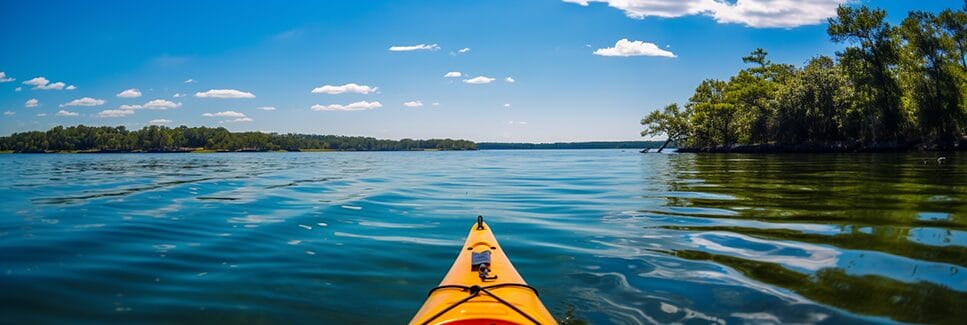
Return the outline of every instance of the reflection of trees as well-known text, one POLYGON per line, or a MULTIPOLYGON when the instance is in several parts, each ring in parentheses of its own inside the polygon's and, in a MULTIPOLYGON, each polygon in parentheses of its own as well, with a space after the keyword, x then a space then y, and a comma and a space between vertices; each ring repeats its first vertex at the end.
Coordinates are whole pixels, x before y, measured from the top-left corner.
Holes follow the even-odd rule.
POLYGON ((725 255, 720 255, 697 251, 685 250, 674 252, 677 257, 693 260, 707 260, 728 266, 753 279, 788 289, 815 301, 858 313, 890 317, 895 320, 906 322, 929 323, 957 323, 967 319, 967 293, 955 291, 946 287, 926 282, 907 283, 876 275, 852 276, 839 269, 822 269, 814 275, 808 275, 791 270, 774 263, 761 262, 725 255))
MULTIPOLYGON (((898 239, 888 231, 883 231, 887 234, 868 234, 861 232, 849 232, 833 235, 827 235, 808 233, 786 229, 766 229, 746 227, 711 226, 664 226, 665 229, 702 232, 711 231, 726 231, 769 240, 789 240, 809 243, 835 245, 842 248, 885 252, 891 254, 929 261, 953 264, 967 267, 967 247, 961 246, 933 246, 907 241, 905 236, 898 239)), ((883 227, 888 230, 894 227, 883 227)))
MULTIPOLYGON (((736 199, 666 197, 665 205, 671 207, 697 207, 730 210, 739 213, 734 216, 697 216, 707 218, 749 219, 779 223, 789 222, 838 225, 842 233, 834 236, 794 232, 784 233, 752 228, 732 229, 738 232, 777 239, 783 238, 836 245, 845 248, 875 250, 928 260, 967 265, 967 251, 962 247, 936 247, 910 242, 911 229, 924 226, 958 230, 967 228, 962 216, 967 214, 967 205, 962 204, 967 197, 967 190, 960 183, 967 175, 952 166, 923 165, 920 158, 915 154, 767 155, 725 154, 681 154, 668 161, 669 170, 665 185, 668 191, 725 194, 736 199), (945 220, 920 220, 917 213, 926 211, 946 213, 951 217, 945 220), (935 197, 950 198, 936 201, 935 197), (696 178, 702 181, 683 181, 696 178)), ((669 211, 650 211, 668 215, 669 211)))

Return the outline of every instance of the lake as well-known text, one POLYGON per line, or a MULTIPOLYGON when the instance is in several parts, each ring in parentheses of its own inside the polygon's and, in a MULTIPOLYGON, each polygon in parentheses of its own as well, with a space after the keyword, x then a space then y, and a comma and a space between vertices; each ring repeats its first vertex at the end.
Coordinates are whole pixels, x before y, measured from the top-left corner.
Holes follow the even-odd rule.
POLYGON ((169 154, 94 154, 0 155, 0 311, 0 323, 122 322, 127 323, 405 323, 417 311, 427 294, 444 276, 477 215, 484 215, 517 268, 559 321, 595 324, 793 322, 817 323, 960 322, 967 318, 967 154, 951 155, 940 165, 933 153, 786 155, 694 154, 641 154, 631 150, 169 154))

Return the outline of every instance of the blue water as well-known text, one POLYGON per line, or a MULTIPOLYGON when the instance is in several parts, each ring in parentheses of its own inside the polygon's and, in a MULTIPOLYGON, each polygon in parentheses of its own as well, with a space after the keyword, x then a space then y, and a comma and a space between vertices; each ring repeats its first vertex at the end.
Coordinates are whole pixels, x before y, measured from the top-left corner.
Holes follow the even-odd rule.
POLYGON ((549 151, 249 153, 215 154, 100 154, 0 155, 0 300, 0 323, 124 322, 147 323, 403 323, 412 316, 449 267, 476 216, 484 215, 525 280, 540 290, 543 301, 559 320, 625 324, 685 322, 829 322, 951 321, 962 315, 950 310, 930 311, 936 303, 961 308, 967 291, 965 207, 967 196, 965 157, 951 157, 946 165, 923 164, 919 155, 746 156, 675 154, 642 154, 628 150, 549 151), (913 319, 830 297, 826 290, 844 284, 879 287, 925 316, 913 319), (776 269, 809 279, 806 283, 772 279, 776 269))

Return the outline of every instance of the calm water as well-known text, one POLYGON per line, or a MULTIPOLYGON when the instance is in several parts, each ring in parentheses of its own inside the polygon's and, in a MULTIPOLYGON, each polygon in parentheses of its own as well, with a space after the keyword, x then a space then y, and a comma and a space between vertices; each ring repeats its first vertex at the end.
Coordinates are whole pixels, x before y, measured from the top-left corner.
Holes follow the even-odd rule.
POLYGON ((409 319, 448 269, 476 215, 484 214, 519 270, 560 320, 624 324, 687 322, 961 322, 967 316, 967 155, 953 155, 941 166, 928 154, 824 155, 726 155, 650 154, 613 150, 443 152, 33 155, 0 155, 0 299, 0 323, 60 323, 65 321, 175 323, 402 323, 409 319))

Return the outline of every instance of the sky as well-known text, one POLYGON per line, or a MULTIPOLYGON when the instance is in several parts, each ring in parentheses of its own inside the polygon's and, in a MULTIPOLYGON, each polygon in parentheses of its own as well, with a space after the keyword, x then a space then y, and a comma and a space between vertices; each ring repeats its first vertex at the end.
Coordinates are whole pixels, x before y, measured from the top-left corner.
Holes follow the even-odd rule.
POLYGON ((476 141, 531 142, 640 140, 640 118, 668 104, 685 102, 703 78, 726 79, 744 66, 740 58, 757 48, 764 48, 774 62, 800 65, 816 55, 833 55, 845 45, 832 43, 826 33, 826 20, 841 3, 886 9, 891 23, 898 24, 910 10, 936 11, 964 6, 963 0, 596 0, 282 1, 1 1, 0 6, 0 135, 64 125, 122 125, 135 130, 151 124, 170 126, 221 126, 233 131, 354 135, 391 139, 412 138, 458 138, 476 141))

